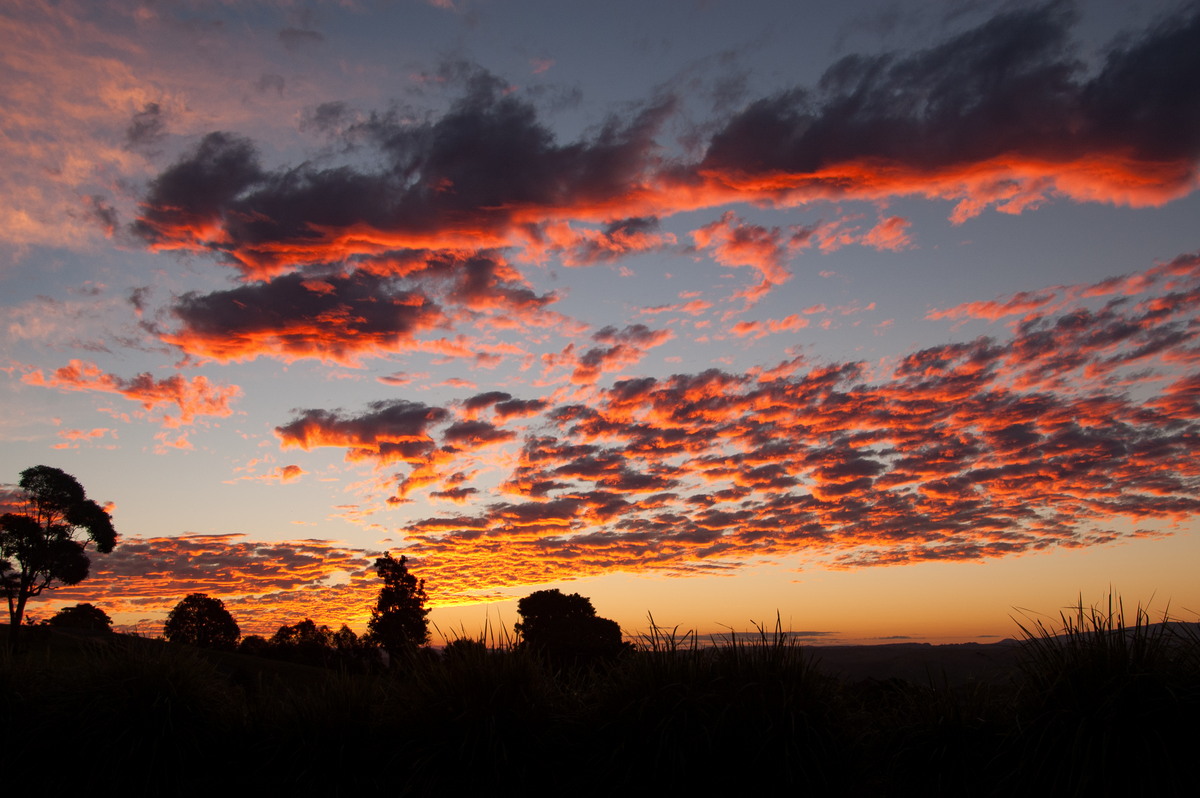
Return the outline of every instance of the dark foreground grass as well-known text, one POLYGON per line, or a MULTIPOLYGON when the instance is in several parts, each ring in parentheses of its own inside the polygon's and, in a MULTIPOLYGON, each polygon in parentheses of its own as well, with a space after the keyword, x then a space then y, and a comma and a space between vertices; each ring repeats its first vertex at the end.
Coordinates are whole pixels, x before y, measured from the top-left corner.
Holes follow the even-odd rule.
POLYGON ((424 651, 384 673, 344 673, 121 636, 104 641, 75 641, 55 636, 32 642, 20 655, 0 654, 1 768, 12 784, 40 785, 59 794, 114 785, 128 795, 195 795, 248 790, 307 795, 494 793, 502 785, 524 795, 604 795, 685 790, 822 795, 1193 795, 1200 688, 1200 641, 1192 624, 1152 624, 1140 608, 1128 624, 1119 602, 1105 611, 1080 606, 1053 625, 1027 623, 1021 665, 1008 679, 962 684, 877 679, 849 683, 822 670, 807 649, 778 628, 708 641, 655 627, 619 660, 588 665, 547 662, 505 640, 461 641, 440 657, 424 651))

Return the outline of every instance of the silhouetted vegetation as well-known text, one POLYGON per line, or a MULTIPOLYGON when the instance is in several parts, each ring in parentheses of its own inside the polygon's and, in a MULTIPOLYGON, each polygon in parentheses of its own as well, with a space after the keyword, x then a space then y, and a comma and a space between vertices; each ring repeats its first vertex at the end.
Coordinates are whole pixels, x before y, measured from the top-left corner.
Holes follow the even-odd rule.
POLYGON ((513 626, 527 647, 558 662, 574 662, 583 663, 618 655, 623 648, 620 627, 615 621, 597 616, 589 599, 578 594, 564 594, 557 589, 536 591, 518 601, 518 612, 522 620, 513 626))
POLYGON ((310 618, 293 625, 280 627, 269 640, 255 634, 244 637, 238 645, 238 652, 246 655, 264 657, 320 667, 359 670, 375 665, 378 661, 376 646, 367 639, 361 638, 345 625, 335 632, 325 625, 318 626, 310 618))
POLYGON ((1185 764, 1200 740, 1194 720, 1200 708, 1200 625, 1175 622, 1152 623, 1140 606, 1128 624, 1120 600, 1103 611, 1080 604, 1054 624, 1018 624, 1024 640, 971 648, 998 652, 998 667, 982 679, 932 670, 916 682, 890 674, 849 678, 823 660, 833 650, 802 646, 780 627, 709 639, 655 626, 634 643, 623 643, 616 623, 598 616, 588 598, 546 589, 520 599, 516 637, 458 636, 439 653, 422 645, 428 638, 423 584, 408 572, 406 561, 385 556, 376 562, 384 584, 374 610, 372 634, 361 638, 344 625, 336 632, 307 618, 265 637, 250 635, 235 649, 239 627, 219 600, 192 593, 171 612, 162 642, 115 634, 76 638, 57 634, 67 619, 108 619, 91 604, 61 610, 24 652, 0 655, 0 724, 22 730, 0 747, 0 765, 11 778, 29 781, 54 769, 59 747, 44 744, 66 728, 81 739, 104 740, 105 768, 56 771, 57 789, 116 787, 136 793, 206 795, 229 787, 225 769, 195 766, 237 754, 240 791, 422 795, 445 792, 448 775, 459 792, 494 791, 498 782, 521 795, 608 795, 629 792, 803 792, 821 795, 1185 795, 1193 785, 1185 764), (381 667, 375 641, 388 633, 394 668, 381 667))
POLYGON ((87 498, 84 489, 74 477, 56 468, 40 465, 23 470, 18 484, 24 495, 25 513, 4 513, 0 518, 0 583, 8 602, 10 621, 10 645, 16 645, 27 602, 54 584, 75 585, 87 578, 90 568, 90 560, 86 553, 88 542, 94 542, 98 552, 109 553, 115 547, 117 536, 110 516, 99 504, 87 498))
POLYGON ((72 628, 104 632, 112 632, 112 621, 103 610, 89 603, 81 603, 76 605, 62 608, 45 623, 51 626, 66 628, 72 628))
MULTIPOLYGON (((239 790, 417 795, 494 790, 498 784, 523 795, 602 795, 652 791, 790 792, 823 795, 1187 795, 1194 783, 1186 764, 1198 739, 1194 719, 1200 707, 1200 641, 1194 624, 1150 624, 1141 612, 1127 624, 1121 613, 1080 610, 1061 626, 1027 628, 1018 665, 995 679, 954 683, 935 674, 920 683, 896 678, 849 680, 820 664, 821 649, 803 646, 778 628, 708 640, 653 627, 626 656, 567 669, 514 640, 458 640, 439 657, 408 647, 402 668, 359 673, 111 634, 89 645, 51 634, 21 655, 0 656, 0 722, 25 733, 7 738, 0 764, 17 781, 43 776, 61 749, 45 744, 67 729, 80 739, 103 740, 104 767, 60 769, 55 778, 56 790, 117 786, 135 794, 205 794, 228 789, 229 771, 202 764, 237 759, 239 790)), ((279 637, 280 646, 323 631, 306 619, 279 637)))
POLYGON ((407 569, 407 559, 402 555, 398 561, 389 553, 375 561, 375 568, 384 585, 381 589, 368 626, 369 635, 393 657, 401 656, 412 649, 427 644, 429 637, 424 580, 418 581, 407 569))
POLYGON ((194 592, 180 601, 168 616, 163 628, 163 635, 169 642, 189 644, 206 648, 231 649, 236 646, 240 635, 240 628, 221 600, 194 592))

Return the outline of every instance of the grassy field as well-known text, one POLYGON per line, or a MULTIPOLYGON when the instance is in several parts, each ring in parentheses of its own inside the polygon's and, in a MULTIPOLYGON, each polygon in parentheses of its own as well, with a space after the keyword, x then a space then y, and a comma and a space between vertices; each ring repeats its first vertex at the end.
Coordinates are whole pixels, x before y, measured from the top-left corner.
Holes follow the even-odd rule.
POLYGON ((34 628, 20 654, 0 654, 0 705, 5 731, 0 764, 10 783, 60 792, 114 785, 127 795, 198 795, 234 789, 312 795, 434 795, 449 791, 494 792, 501 783, 524 795, 616 795, 643 785, 654 789, 844 795, 1194 795, 1200 700, 1200 638, 1194 624, 1153 624, 1140 608, 1128 620, 1119 603, 1106 609, 1080 607, 1057 622, 1025 625, 1014 668, 993 678, 960 680, 848 679, 818 665, 819 649, 802 647, 778 630, 705 642, 666 630, 654 630, 617 660, 589 665, 554 664, 504 642, 453 645, 446 653, 421 652, 385 671, 348 673, 119 635, 83 636, 34 628))

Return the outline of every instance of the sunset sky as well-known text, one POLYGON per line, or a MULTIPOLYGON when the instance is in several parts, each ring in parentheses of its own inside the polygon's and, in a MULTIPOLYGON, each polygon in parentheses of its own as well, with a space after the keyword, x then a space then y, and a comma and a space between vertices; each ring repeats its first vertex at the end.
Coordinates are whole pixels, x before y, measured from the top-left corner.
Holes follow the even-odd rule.
POLYGON ((1071 601, 1097 602, 1110 590, 1193 619, 1200 603, 1200 4, 1167 2, 540 2, 477 0, 298 2, 13 2, 0 5, 0 398, 0 480, 13 490, 21 469, 42 463, 66 470, 111 509, 120 540, 112 555, 94 555, 90 579, 31 606, 38 618, 79 600, 97 603, 119 623, 156 635, 169 608, 192 591, 222 598, 248 634, 304 619, 363 628, 379 585, 370 563, 384 551, 408 555, 443 631, 512 627, 516 598, 549 586, 583 594, 630 635, 655 622, 713 633, 774 621, 823 641, 987 640, 1014 634, 1016 607, 1052 613, 1071 601))

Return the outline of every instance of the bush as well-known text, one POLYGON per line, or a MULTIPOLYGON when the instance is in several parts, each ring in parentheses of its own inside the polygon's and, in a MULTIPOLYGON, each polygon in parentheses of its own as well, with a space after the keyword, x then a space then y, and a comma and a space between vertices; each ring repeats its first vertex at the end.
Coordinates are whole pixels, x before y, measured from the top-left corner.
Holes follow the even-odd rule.
POLYGON ((89 603, 81 603, 70 607, 62 608, 46 622, 48 625, 61 628, 70 628, 112 633, 112 622, 108 615, 101 609, 89 603))

